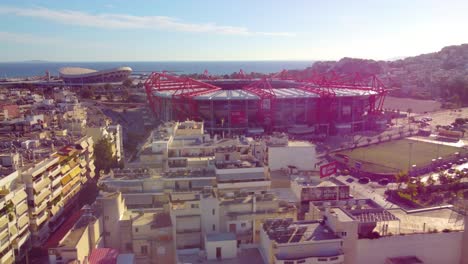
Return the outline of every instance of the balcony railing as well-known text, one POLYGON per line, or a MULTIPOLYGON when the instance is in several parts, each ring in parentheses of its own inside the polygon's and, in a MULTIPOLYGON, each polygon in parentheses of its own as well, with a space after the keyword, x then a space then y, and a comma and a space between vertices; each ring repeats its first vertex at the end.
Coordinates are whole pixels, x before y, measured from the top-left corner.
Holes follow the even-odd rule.
POLYGON ((176 230, 177 235, 178 234, 191 233, 196 233, 201 232, 201 229, 199 228, 194 228, 190 229, 180 229, 176 230))

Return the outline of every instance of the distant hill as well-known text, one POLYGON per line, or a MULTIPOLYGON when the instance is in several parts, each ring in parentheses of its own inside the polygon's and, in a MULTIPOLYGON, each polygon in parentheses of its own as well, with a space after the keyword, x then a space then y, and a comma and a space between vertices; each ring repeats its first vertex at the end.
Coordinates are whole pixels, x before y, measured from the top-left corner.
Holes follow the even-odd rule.
POLYGON ((392 95, 425 99, 440 99, 446 101, 446 107, 452 107, 462 105, 468 105, 468 44, 444 47, 440 51, 392 61, 380 61, 352 58, 343 58, 338 61, 320 61, 316 62, 310 67, 300 71, 290 73, 299 78, 306 78, 314 72, 322 73, 329 71, 334 71, 337 73, 351 73, 358 72, 364 74, 375 74, 387 84, 389 88, 396 88, 392 95))

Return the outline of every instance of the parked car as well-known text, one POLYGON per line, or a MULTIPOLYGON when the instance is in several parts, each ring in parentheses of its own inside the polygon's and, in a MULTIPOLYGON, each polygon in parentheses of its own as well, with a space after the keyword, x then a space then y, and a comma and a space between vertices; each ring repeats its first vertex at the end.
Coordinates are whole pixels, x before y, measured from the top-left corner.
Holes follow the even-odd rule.
POLYGON ((354 179, 352 178, 348 178, 347 177, 346 182, 350 183, 354 182, 354 179))
POLYGON ((389 184, 389 179, 385 178, 381 179, 378 181, 379 184, 384 186, 389 184))
POLYGON ((359 178, 358 182, 361 184, 368 184, 370 181, 371 180, 367 177, 363 177, 359 178))

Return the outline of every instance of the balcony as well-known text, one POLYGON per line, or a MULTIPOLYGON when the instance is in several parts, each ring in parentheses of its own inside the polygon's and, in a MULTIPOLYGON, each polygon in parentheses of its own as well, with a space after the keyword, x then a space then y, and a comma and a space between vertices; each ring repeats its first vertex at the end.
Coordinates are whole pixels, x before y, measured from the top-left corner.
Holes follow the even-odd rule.
POLYGON ((14 263, 14 256, 13 249, 9 249, 8 251, 3 254, 3 256, 0 255, 1 256, 0 259, 0 263, 14 263))
POLYGON ((47 203, 43 202, 45 203, 40 204, 36 204, 35 206, 31 208, 31 213, 36 215, 43 211, 47 206, 47 203))
POLYGON ((177 229, 176 232, 179 236, 179 234, 196 233, 200 233, 201 231, 201 229, 199 228, 185 229, 181 228, 183 229, 177 229))
POLYGON ((46 178, 42 178, 42 180, 38 181, 34 181, 33 183, 33 187, 34 191, 38 192, 47 187, 51 182, 51 181, 47 176, 46 178))
POLYGON ((20 248, 26 243, 29 238, 31 234, 30 234, 29 230, 27 230, 24 232, 19 234, 19 235, 16 239, 14 243, 15 248, 20 248))
POLYGON ((16 214, 17 216, 21 216, 26 212, 28 211, 28 207, 26 202, 23 202, 19 204, 16 208, 16 214))
POLYGON ((41 214, 35 217, 34 216, 31 218, 32 224, 33 222, 36 226, 40 226, 44 221, 46 221, 48 216, 46 212, 42 212, 41 214))
POLYGON ((1 232, 0 235, 0 251, 2 251, 10 245, 10 243, 8 235, 8 228, 5 234, 5 232, 1 232))
POLYGON ((43 189, 41 192, 34 197, 34 203, 37 205, 46 200, 51 193, 50 189, 43 189))
POLYGON ((28 215, 24 214, 26 215, 21 216, 17 221, 17 225, 19 229, 20 233, 26 226, 27 228, 29 223, 29 219, 28 215))
POLYGON ((52 183, 52 187, 54 187, 58 185, 61 181, 62 177, 58 177, 54 179, 53 179, 52 183))
POLYGON ((50 171, 49 170, 49 175, 50 177, 54 177, 61 171, 61 167, 59 166, 57 166, 57 167, 50 171))

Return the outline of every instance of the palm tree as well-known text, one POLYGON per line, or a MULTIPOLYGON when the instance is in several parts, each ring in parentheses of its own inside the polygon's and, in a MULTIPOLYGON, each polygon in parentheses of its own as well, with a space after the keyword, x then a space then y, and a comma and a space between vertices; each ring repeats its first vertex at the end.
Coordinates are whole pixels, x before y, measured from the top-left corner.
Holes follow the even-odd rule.
POLYGON ((412 112, 412 109, 410 108, 407 109, 408 117, 408 124, 410 127, 410 116, 412 112))

